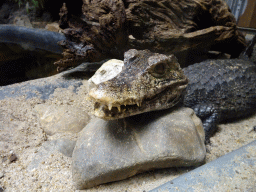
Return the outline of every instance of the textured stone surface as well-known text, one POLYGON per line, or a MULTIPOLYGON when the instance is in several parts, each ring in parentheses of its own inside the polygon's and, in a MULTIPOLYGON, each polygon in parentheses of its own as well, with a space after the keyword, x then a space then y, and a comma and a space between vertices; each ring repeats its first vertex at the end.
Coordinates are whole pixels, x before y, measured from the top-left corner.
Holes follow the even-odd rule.
POLYGON ((83 108, 79 108, 78 106, 72 106, 68 105, 58 106, 52 105, 40 104, 34 107, 35 111, 37 112, 39 121, 46 134, 51 135, 61 132, 69 132, 76 133, 81 131, 87 124, 90 120, 90 116, 88 114, 83 108))
POLYGON ((76 142, 77 141, 73 141, 66 139, 60 139, 53 142, 56 142, 56 146, 57 150, 63 154, 68 157, 72 157, 72 155, 76 142))
POLYGON ((78 189, 89 188, 104 183, 121 180, 132 176, 141 172, 157 168, 162 168, 176 166, 196 166, 201 164, 205 157, 204 133, 201 121, 197 118, 192 110, 188 108, 180 108, 174 111, 158 111, 130 117, 125 119, 121 119, 112 121, 105 121, 100 119, 96 119, 88 124, 81 133, 81 135, 76 144, 73 154, 73 165, 72 170, 74 183, 78 189))

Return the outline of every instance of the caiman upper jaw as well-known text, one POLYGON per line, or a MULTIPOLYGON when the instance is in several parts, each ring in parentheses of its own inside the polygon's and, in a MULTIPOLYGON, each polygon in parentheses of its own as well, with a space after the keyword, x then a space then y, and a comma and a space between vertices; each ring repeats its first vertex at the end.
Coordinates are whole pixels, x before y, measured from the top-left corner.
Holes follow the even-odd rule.
POLYGON ((131 109, 135 109, 139 110, 143 103, 143 100, 128 99, 126 100, 121 101, 117 101, 117 99, 106 93, 104 94, 99 94, 98 95, 97 90, 92 89, 89 93, 89 97, 92 102, 93 104, 94 102, 94 115, 101 118, 109 120, 113 119, 122 118, 126 116, 127 111, 131 111, 131 109))
POLYGON ((164 109, 169 108, 177 104, 180 100, 183 90, 186 88, 187 84, 187 79, 183 81, 178 83, 175 83, 175 86, 169 88, 164 90, 159 94, 155 96, 152 98, 146 98, 142 100, 137 100, 133 99, 124 101, 123 103, 111 102, 105 102, 111 100, 110 98, 106 99, 106 97, 103 97, 107 100, 101 99, 95 99, 95 97, 91 97, 93 92, 90 92, 91 94, 89 94, 90 98, 94 104, 94 115, 100 118, 107 120, 111 120, 123 118, 134 115, 154 110, 160 110, 164 109))
POLYGON ((98 117, 108 120, 112 120, 120 118, 123 118, 130 115, 125 115, 126 113, 124 112, 128 111, 133 108, 138 108, 139 111, 140 105, 134 104, 136 105, 116 105, 116 106, 101 104, 103 103, 96 102, 94 106, 94 114, 98 117))

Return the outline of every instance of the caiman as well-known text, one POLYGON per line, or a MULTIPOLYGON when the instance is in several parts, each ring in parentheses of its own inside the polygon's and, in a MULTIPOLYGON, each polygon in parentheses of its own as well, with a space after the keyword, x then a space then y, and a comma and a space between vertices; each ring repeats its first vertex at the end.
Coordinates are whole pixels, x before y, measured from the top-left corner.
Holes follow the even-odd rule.
POLYGON ((193 108, 197 116, 201 118, 205 132, 207 142, 217 128, 217 124, 226 120, 240 118, 254 113, 256 106, 256 66, 253 62, 238 59, 209 60, 192 65, 186 68, 182 69, 174 55, 165 55, 151 52, 147 50, 140 51, 133 49, 126 52, 124 56, 124 62, 121 71, 110 79, 97 84, 89 92, 89 97, 93 100, 94 106, 94 114, 99 117, 108 120, 112 120, 126 117, 146 112, 170 108, 180 103, 187 107, 193 108))

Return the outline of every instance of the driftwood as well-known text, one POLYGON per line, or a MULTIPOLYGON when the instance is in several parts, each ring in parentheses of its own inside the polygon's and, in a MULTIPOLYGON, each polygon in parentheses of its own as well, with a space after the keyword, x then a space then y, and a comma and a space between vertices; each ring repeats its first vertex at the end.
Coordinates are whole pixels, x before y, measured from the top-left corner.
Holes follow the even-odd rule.
POLYGON ((64 29, 64 34, 68 39, 60 43, 64 48, 64 58, 56 62, 60 69, 70 66, 75 66, 84 61, 97 61, 108 58, 115 58, 122 59, 124 51, 132 48, 141 49, 148 49, 152 51, 168 54, 174 53, 182 64, 191 60, 189 57, 196 53, 211 50, 227 53, 233 57, 237 57, 245 47, 245 39, 243 35, 238 32, 235 19, 225 2, 220 0, 120 0, 83 0, 82 10, 83 14, 83 18, 77 18, 69 14, 67 7, 63 6, 60 13, 60 27, 64 29), (188 59, 184 60, 184 56, 189 56, 188 59))

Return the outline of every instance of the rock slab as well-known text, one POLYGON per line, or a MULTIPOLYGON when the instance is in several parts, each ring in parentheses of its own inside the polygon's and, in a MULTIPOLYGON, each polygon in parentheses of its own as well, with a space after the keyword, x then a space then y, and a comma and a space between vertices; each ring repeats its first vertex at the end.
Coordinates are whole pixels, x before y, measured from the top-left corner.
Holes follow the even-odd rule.
POLYGON ((72 171, 74 183, 78 189, 90 188, 104 183, 122 180, 142 172, 158 168, 163 168, 181 166, 198 166, 204 161, 206 153, 204 142, 204 132, 201 121, 194 113, 193 109, 185 108, 179 108, 173 111, 171 110, 158 111, 134 116, 128 118, 111 121, 105 121, 101 119, 97 119, 93 120, 81 131, 81 135, 76 144, 73 154, 72 171))

